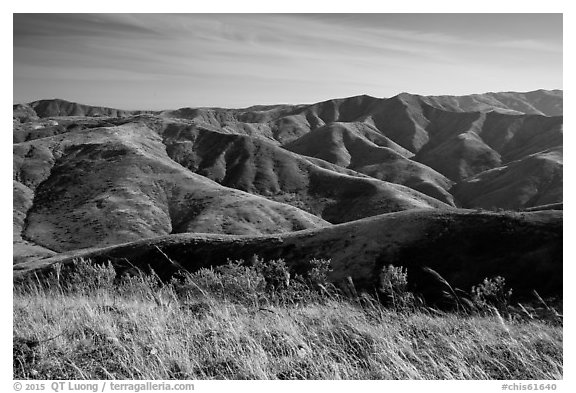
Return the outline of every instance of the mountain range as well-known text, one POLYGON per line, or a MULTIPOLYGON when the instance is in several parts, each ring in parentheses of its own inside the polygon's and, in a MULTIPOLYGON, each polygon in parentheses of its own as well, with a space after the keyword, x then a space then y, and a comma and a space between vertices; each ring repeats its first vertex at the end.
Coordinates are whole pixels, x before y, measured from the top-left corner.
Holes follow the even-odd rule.
MULTIPOLYGON (((373 273, 356 273, 355 265, 372 272, 375 258, 391 260, 406 252, 396 237, 409 230, 412 243, 432 244, 424 227, 432 228, 440 222, 456 222, 471 236, 490 228, 505 232, 509 213, 497 210, 525 210, 512 220, 522 228, 512 242, 528 240, 543 232, 535 254, 557 257, 560 242, 563 176, 562 141, 562 90, 523 92, 490 93, 465 96, 422 96, 405 93, 389 98, 362 96, 330 100, 308 105, 270 105, 236 109, 214 108, 185 108, 157 111, 130 111, 84 105, 56 99, 13 105, 14 261, 19 270, 61 259, 87 249, 96 258, 114 246, 158 237, 180 239, 207 238, 212 251, 227 244, 256 244, 271 236, 283 243, 272 251, 247 247, 254 252, 285 257, 313 255, 309 243, 331 255, 349 255, 342 244, 357 244, 359 248, 348 261, 333 256, 337 262, 334 276, 355 275, 358 280, 373 279, 373 273), (400 229, 385 243, 386 224, 400 229), (360 252, 372 242, 379 244, 368 257, 360 252), (347 239, 348 233, 373 233, 355 241, 347 239), (328 239, 339 246, 320 247, 317 239, 328 239), (470 229, 468 220, 476 220, 483 228, 470 229), (494 210, 474 216, 467 209, 494 210), (288 243, 301 251, 285 251, 288 243)), ((469 257, 485 236, 478 236, 478 240, 468 239, 459 258, 469 257)), ((518 256, 516 266, 524 266, 526 258, 512 245, 494 249, 518 256)), ((496 270, 493 263, 479 261, 483 273, 496 270)), ((116 257, 130 246, 113 249, 116 257)), ((438 252, 427 248, 429 256, 438 252)))

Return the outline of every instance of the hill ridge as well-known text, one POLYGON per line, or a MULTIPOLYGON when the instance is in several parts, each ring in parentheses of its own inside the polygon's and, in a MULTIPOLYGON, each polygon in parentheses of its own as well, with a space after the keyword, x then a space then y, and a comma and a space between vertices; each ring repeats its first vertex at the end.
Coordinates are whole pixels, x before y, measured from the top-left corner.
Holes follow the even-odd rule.
MULTIPOLYGON (((420 99, 428 99, 441 98, 445 99, 454 98, 472 97, 493 96, 495 97, 505 95, 521 95, 526 96, 538 94, 546 94, 558 96, 563 95, 563 89, 538 89, 524 92, 511 91, 499 92, 491 92, 463 95, 422 95, 414 93, 402 92, 390 97, 376 97, 366 94, 324 100, 316 103, 306 104, 260 104, 242 108, 204 107, 182 107, 178 109, 201 109, 222 110, 240 112, 273 109, 281 107, 299 109, 306 107, 323 104, 335 101, 359 100, 365 100, 380 101, 402 96, 409 96, 416 97, 420 99)), ((26 105, 33 107, 47 103, 69 104, 78 105, 84 107, 100 108, 115 111, 122 113, 159 113, 163 110, 129 110, 96 105, 84 104, 60 98, 46 98, 37 100, 27 103, 19 103, 13 104, 13 108, 26 105)), ((45 117, 56 116, 57 115, 49 115, 45 117)))
POLYGON ((547 294, 557 294, 562 292, 562 212, 553 210, 517 213, 480 212, 469 210, 421 210, 417 209, 380 215, 320 229, 257 237, 208 234, 179 234, 141 240, 97 250, 78 251, 22 264, 14 268, 17 277, 46 268, 55 263, 67 263, 76 258, 90 258, 95 262, 112 260, 120 269, 125 258, 143 268, 148 264, 160 275, 171 275, 176 268, 165 256, 191 270, 225 263, 231 257, 248 260, 255 254, 267 259, 282 258, 294 268, 312 258, 332 259, 331 281, 340 282, 350 276, 359 288, 371 288, 379 279, 379 273, 384 264, 407 267, 409 276, 419 292, 439 294, 443 290, 431 276, 425 274, 422 267, 429 267, 437 271, 454 287, 464 289, 476 284, 488 276, 500 275, 506 278, 506 282, 521 293, 528 293, 535 289, 547 294), (490 241, 490 248, 484 245, 490 241))
POLYGON ((63 100, 44 100, 13 106, 14 173, 13 177, 15 253, 20 261, 32 256, 49 256, 56 252, 177 232, 248 233, 252 235, 322 227, 400 210, 425 208, 447 210, 455 207, 520 209, 562 206, 562 173, 563 115, 548 115, 562 110, 563 91, 537 91, 522 93, 506 92, 464 96, 421 96, 404 92, 388 99, 362 95, 299 105, 256 105, 242 109, 198 108, 158 111, 128 111, 83 105, 63 100))

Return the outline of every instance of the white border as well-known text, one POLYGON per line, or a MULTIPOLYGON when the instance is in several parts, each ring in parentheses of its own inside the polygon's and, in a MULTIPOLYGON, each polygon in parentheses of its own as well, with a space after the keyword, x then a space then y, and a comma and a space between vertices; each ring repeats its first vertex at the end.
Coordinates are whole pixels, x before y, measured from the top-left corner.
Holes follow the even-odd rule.
MULTIPOLYGON (((2 85, 6 101, 11 100, 12 74, 12 13, 18 12, 39 13, 66 12, 106 12, 110 13, 131 12, 182 12, 205 13, 215 12, 236 13, 291 12, 321 13, 334 12, 373 13, 378 12, 393 13, 402 12, 435 13, 473 12, 480 13, 564 13, 564 67, 567 71, 564 76, 565 127, 568 131, 565 136, 565 144, 569 153, 574 150, 575 129, 571 109, 574 101, 572 97, 574 61, 573 57, 574 17, 570 1, 559 1, 483 0, 479 2, 468 2, 449 0, 414 0, 394 3, 370 1, 339 2, 296 0, 281 3, 261 0, 228 1, 214 0, 207 2, 180 1, 143 2, 103 0, 91 3, 65 0, 56 2, 29 0, 21 2, 3 3, 1 16, 3 53, 10 54, 10 59, 5 58, 2 64, 4 81, 2 85)), ((500 391, 503 382, 497 381, 310 381, 292 382, 246 381, 242 382, 208 381, 197 381, 196 391, 219 391, 242 390, 267 393, 272 389, 289 389, 293 388, 309 390, 326 389, 360 389, 367 391, 381 392, 388 388, 392 391, 415 388, 443 392, 481 392, 500 391)), ((576 387, 573 350, 574 344, 572 301, 574 297, 574 284, 570 281, 574 276, 574 254, 570 246, 574 239, 574 215, 572 209, 575 169, 571 155, 565 154, 566 161, 565 192, 565 252, 564 256, 565 300, 565 333, 564 381, 556 381, 559 387, 556 391, 565 391, 568 386, 576 387)), ((10 251, 13 245, 9 242, 11 230, 12 215, 8 208, 12 203, 12 194, 7 190, 2 195, 1 244, 6 256, 3 262, 1 294, 4 321, 1 326, 3 348, 0 365, 1 385, 8 391, 12 391, 12 362, 9 352, 11 338, 12 313, 10 313, 12 296, 11 289, 12 275, 10 251)), ((11 165, 8 139, 11 139, 11 126, 9 114, 10 103, 4 102, 1 106, 3 124, 2 163, 1 167, 3 183, 7 186, 11 165)))

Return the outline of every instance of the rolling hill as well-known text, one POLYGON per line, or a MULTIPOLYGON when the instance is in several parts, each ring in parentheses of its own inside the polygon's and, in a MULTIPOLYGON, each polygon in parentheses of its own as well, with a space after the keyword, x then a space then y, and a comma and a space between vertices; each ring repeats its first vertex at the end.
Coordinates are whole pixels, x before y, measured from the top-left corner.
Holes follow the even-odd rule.
POLYGON ((77 251, 18 265, 15 272, 18 277, 46 268, 55 263, 66 263, 80 257, 99 262, 113 261, 120 270, 132 267, 125 260, 145 270, 149 266, 162 275, 169 275, 181 266, 192 271, 197 269, 226 263, 228 258, 249 260, 255 254, 267 259, 282 258, 297 271, 301 265, 312 258, 326 258, 332 261, 331 281, 343 282, 349 275, 358 287, 369 289, 377 285, 382 267, 389 264, 407 267, 410 280, 415 290, 431 298, 437 297, 445 287, 439 284, 435 278, 424 271, 422 267, 430 267, 439 273, 455 287, 467 290, 487 277, 503 276, 519 295, 528 294, 534 289, 545 295, 555 295, 562 293, 562 212, 553 210, 529 213, 498 213, 463 210, 422 210, 416 209, 367 218, 334 226, 290 233, 253 237, 198 234, 179 234, 143 240, 97 250, 77 251))
POLYGON ((365 123, 329 123, 331 124, 315 129, 304 136, 284 146, 288 150, 307 156, 319 158, 342 167, 348 168, 391 183, 401 184, 421 192, 453 206, 454 200, 448 191, 454 183, 441 174, 422 164, 409 159, 413 155, 376 131, 365 123))
POLYGON ((193 173, 168 158, 159 135, 144 125, 131 123, 122 126, 91 129, 73 132, 14 145, 14 217, 15 234, 20 233, 22 239, 56 252, 87 247, 99 247, 164 234, 192 231, 237 234, 261 234, 296 230, 329 225, 326 221, 291 206, 271 201, 261 197, 221 186, 205 177, 193 173))
POLYGON ((84 116, 95 117, 122 117, 147 112, 145 111, 133 111, 121 110, 113 108, 86 105, 59 99, 46 99, 28 103, 26 109, 28 112, 33 111, 39 118, 56 117, 67 116, 65 117, 73 116, 86 117, 84 116))
MULTIPOLYGON (((409 264, 420 256, 405 257, 399 245, 406 241, 386 233, 403 227, 403 220, 414 226, 407 230, 417 237, 409 248, 416 250, 423 243, 422 253, 450 259, 439 247, 451 248, 447 243, 429 244, 436 230, 483 238, 491 230, 503 237, 510 229, 513 241, 537 238, 523 230, 551 219, 556 232, 562 209, 562 162, 563 124, 561 91, 539 91, 524 93, 490 93, 460 97, 401 94, 387 99, 364 96, 335 99, 313 104, 256 106, 240 109, 210 108, 186 108, 162 111, 129 111, 83 105, 61 100, 44 100, 14 105, 13 128, 14 262, 19 266, 27 261, 52 261, 83 249, 99 250, 110 246, 164 236, 174 239, 218 239, 217 244, 256 244, 262 240, 292 244, 298 257, 320 254, 329 249, 318 240, 308 247, 298 233, 314 233, 341 254, 338 277, 363 265, 355 277, 366 282, 375 260, 369 251, 366 258, 353 256, 375 241, 389 260, 409 264), (518 216, 473 214, 454 208, 525 209, 535 212, 518 216), (366 240, 351 248, 348 231, 362 233, 366 240), (480 226, 477 233, 466 225, 469 220, 480 226), (521 237, 512 236, 516 224, 521 237), (457 222, 446 230, 445 222, 457 222)), ((471 259, 481 243, 445 235, 457 243, 454 252, 471 259)), ((223 248, 234 257, 250 250, 292 259, 291 254, 262 247, 223 248)), ((524 260, 514 245, 494 247, 509 254, 524 260)), ((502 256, 489 255, 479 263, 493 266, 489 258, 505 263, 502 256)), ((544 246, 525 258, 547 254, 551 249, 544 246)), ((459 273, 449 277, 460 281, 459 273)))
POLYGON ((470 112, 477 111, 499 111, 503 113, 532 114, 551 116, 561 116, 563 113, 563 90, 538 90, 525 93, 509 92, 474 94, 466 96, 436 96, 420 97, 425 101, 432 106, 442 109, 452 111, 470 112))
MULTIPOLYGON (((461 97, 443 96, 427 97, 403 93, 387 99, 362 96, 331 100, 310 105, 255 107, 243 109, 183 109, 163 112, 161 116, 172 118, 180 116, 200 126, 224 132, 259 137, 305 155, 321 158, 348 168, 351 163, 350 143, 354 143, 355 156, 373 157, 371 165, 383 164, 386 169, 390 155, 384 154, 380 162, 373 145, 391 149, 408 159, 427 166, 454 182, 458 182, 482 172, 523 157, 562 144, 562 91, 537 91, 527 93, 491 93, 461 97), (348 137, 344 141, 342 134, 348 137)), ((370 174, 383 173, 371 167, 370 174)), ((434 195, 438 196, 438 183, 434 195)), ((362 172, 360 165, 355 169, 362 172)))
POLYGON ((160 135, 143 121, 127 121, 123 124, 100 127, 90 122, 77 127, 68 127, 61 133, 14 144, 14 229, 18 261, 35 254, 40 256, 72 249, 103 246, 170 233, 199 232, 252 235, 296 230, 342 222, 394 211, 416 208, 448 208, 446 204, 406 187, 381 181, 317 160, 310 160, 257 138, 219 133, 176 124, 167 124, 160 135))
POLYGON ((562 149, 558 148, 532 154, 527 157, 481 173, 458 184, 452 191, 457 199, 465 206, 470 206, 486 208, 523 209, 538 206, 551 204, 562 200, 563 189, 562 184, 563 172, 562 159, 562 149))
POLYGON ((162 133, 168 154, 172 159, 192 171, 226 186, 264 196, 270 199, 290 204, 321 217, 331 223, 339 223, 384 213, 415 208, 444 208, 453 203, 449 196, 445 199, 430 197, 404 186, 386 182, 318 160, 310 160, 305 157, 283 149, 265 140, 244 135, 220 133, 192 126, 170 124, 162 133))

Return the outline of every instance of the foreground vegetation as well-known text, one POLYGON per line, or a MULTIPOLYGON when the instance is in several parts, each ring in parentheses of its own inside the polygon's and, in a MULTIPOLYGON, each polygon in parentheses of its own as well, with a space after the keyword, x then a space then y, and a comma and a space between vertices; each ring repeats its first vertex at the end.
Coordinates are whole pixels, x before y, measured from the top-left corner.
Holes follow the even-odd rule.
POLYGON ((359 379, 562 379, 562 325, 560 317, 538 318, 534 309, 510 307, 510 292, 501 278, 489 279, 472 289, 469 298, 461 297, 446 283, 448 296, 453 295, 456 310, 445 312, 427 307, 406 289, 407 274, 401 269, 390 266, 383 270, 381 284, 376 297, 358 294, 351 284, 345 292, 325 282, 330 262, 314 259, 306 272, 299 275, 289 272, 283 261, 263 261, 256 258, 249 263, 235 262, 214 269, 182 274, 165 283, 152 272, 120 277, 111 266, 94 266, 80 259, 70 271, 57 266, 49 276, 15 282, 13 310, 14 378, 21 379, 359 379))

